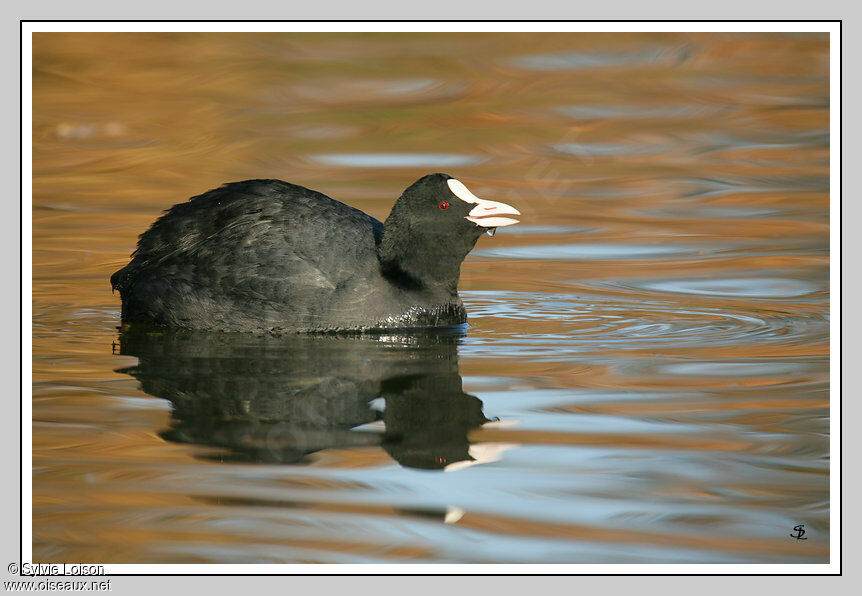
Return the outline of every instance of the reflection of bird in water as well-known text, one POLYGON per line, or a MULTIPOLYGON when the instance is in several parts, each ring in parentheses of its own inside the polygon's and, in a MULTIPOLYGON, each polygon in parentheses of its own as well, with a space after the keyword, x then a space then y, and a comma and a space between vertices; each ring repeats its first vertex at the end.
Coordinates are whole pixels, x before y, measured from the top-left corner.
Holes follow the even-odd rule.
POLYGON ((470 446, 467 433, 488 421, 482 411, 482 402, 474 396, 468 395, 461 390, 461 378, 457 371, 457 360, 454 371, 448 374, 419 374, 391 377, 382 383, 381 394, 385 399, 385 411, 383 417, 386 429, 383 446, 391 456, 405 466, 429 469, 441 469, 456 462, 472 458, 468 453, 470 446))
POLYGON ((259 462, 304 463, 308 454, 324 449, 380 445, 403 466, 440 470, 457 462, 472 462, 468 433, 486 422, 480 399, 462 392, 457 353, 460 332, 453 331, 392 336, 259 336, 130 326, 120 334, 120 354, 137 356, 139 365, 119 370, 138 379, 146 393, 172 402, 171 428, 160 434, 168 441, 213 446, 228 450, 219 459, 259 462), (383 436, 368 429, 361 431, 351 429, 380 420, 386 424, 383 436))

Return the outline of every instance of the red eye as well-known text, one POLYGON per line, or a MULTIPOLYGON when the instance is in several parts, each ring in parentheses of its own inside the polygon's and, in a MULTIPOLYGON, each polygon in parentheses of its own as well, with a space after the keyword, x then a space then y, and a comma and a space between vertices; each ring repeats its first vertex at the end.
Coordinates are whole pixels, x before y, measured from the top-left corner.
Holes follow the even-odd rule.
POLYGON ((448 209, 450 205, 448 202, 442 201, 444 202, 439 203, 438 207, 442 210, 448 209))

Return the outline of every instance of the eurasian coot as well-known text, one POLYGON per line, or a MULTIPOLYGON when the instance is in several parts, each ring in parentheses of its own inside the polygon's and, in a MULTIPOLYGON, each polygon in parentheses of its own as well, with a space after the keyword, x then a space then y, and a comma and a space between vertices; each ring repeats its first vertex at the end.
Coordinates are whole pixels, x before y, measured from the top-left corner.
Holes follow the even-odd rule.
POLYGON ((422 177, 403 192, 384 223, 356 209, 307 188, 277 180, 252 180, 227 184, 172 207, 141 236, 131 262, 111 277, 112 288, 121 292, 123 322, 209 330, 256 332, 321 332, 443 326, 465 323, 467 316, 457 290, 462 261, 483 233, 518 222, 519 211, 509 205, 477 198, 460 181, 439 172, 422 177))

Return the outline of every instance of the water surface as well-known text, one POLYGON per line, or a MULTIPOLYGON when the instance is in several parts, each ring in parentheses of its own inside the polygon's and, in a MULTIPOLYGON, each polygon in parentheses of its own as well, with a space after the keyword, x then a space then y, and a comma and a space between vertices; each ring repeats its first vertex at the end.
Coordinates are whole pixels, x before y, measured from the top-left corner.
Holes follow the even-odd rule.
POLYGON ((34 34, 33 279, 33 558, 41 562, 176 563, 820 563, 829 561, 829 333, 828 40, 822 34, 34 34), (149 330, 119 334, 119 297, 111 294, 108 276, 126 263, 138 235, 167 207, 228 181, 278 177, 328 194, 383 220, 401 190, 433 170, 458 176, 479 196, 516 205, 524 223, 483 238, 463 266, 460 288, 470 316, 469 328, 434 334, 265 338, 149 330), (803 523, 808 541, 789 537, 803 523))

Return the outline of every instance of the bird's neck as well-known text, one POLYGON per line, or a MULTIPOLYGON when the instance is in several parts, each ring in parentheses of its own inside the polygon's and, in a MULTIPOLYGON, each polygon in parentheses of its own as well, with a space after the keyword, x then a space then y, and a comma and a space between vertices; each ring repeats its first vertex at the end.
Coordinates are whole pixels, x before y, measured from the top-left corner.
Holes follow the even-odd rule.
POLYGON ((393 283, 405 289, 429 290, 456 296, 460 275, 460 261, 453 262, 452 258, 436 260, 425 255, 408 252, 395 255, 383 253, 378 254, 382 274, 393 283))
POLYGON ((447 295, 456 296, 460 273, 460 267, 464 257, 455 247, 438 246, 433 240, 414 236, 393 238, 384 231, 377 252, 382 274, 392 283, 405 289, 424 290, 447 295))

